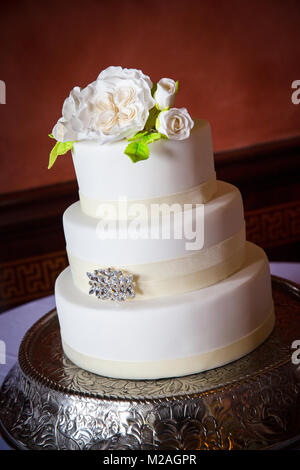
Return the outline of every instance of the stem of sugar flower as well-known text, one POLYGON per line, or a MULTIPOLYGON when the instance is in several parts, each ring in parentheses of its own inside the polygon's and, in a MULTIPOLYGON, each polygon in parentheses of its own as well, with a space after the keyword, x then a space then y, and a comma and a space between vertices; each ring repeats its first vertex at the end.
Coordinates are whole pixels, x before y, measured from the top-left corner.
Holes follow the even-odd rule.
POLYGON ((144 130, 149 131, 153 129, 155 129, 155 123, 156 119, 160 112, 156 105, 151 109, 150 109, 148 118, 146 122, 144 130))
POLYGON ((156 97, 154 96, 157 89, 157 83, 154 83, 151 90, 151 94, 153 98, 156 97))

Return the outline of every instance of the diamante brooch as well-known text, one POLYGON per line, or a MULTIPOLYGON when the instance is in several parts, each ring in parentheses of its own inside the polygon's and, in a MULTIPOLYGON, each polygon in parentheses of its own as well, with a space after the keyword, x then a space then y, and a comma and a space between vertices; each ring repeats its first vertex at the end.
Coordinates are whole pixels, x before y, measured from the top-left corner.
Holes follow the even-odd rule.
POLYGON ((127 300, 128 297, 133 298, 135 297, 133 275, 130 274, 126 275, 120 270, 115 270, 111 267, 106 269, 100 269, 94 270, 93 274, 88 272, 86 273, 89 279, 89 283, 90 287, 89 294, 94 295, 99 299, 104 300, 110 300, 120 302, 127 300))

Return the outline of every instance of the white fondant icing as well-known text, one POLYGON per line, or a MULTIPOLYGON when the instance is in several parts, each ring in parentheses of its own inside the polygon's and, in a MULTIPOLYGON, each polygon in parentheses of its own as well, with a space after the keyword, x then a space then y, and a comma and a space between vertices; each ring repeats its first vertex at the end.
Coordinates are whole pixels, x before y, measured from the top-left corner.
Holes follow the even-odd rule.
MULTIPOLYGON (((246 243, 246 260, 241 270, 217 284, 194 292, 144 301, 128 302, 118 304, 108 301, 100 301, 94 297, 86 296, 74 286, 69 267, 57 279, 55 292, 62 339, 71 348, 81 354, 105 360, 120 362, 123 377, 131 378, 131 371, 126 369, 126 362, 166 361, 181 358, 180 374, 189 373, 188 362, 186 372, 183 359, 220 349, 236 342, 253 332, 263 324, 272 309, 272 300, 269 263, 262 249, 250 243, 246 243)), ((242 347, 235 357, 245 353, 242 347)), ((151 368, 151 378, 157 375, 151 368)), ((210 363, 210 368, 220 364, 210 363)), ((199 364, 199 370, 203 370, 203 364, 199 364)), ((108 369, 102 372, 110 376, 108 369)), ((146 369, 144 378, 148 378, 146 369)), ((258 345, 253 341, 253 348, 258 345)))
POLYGON ((81 210, 88 216, 99 218, 105 217, 109 219, 112 215, 106 216, 103 206, 109 204, 114 207, 115 213, 114 219, 133 219, 134 207, 137 204, 144 204, 149 212, 152 204, 176 204, 176 211, 178 212, 184 210, 184 206, 188 204, 196 205, 197 204, 204 204, 211 200, 217 189, 217 183, 215 175, 214 177, 201 184, 186 191, 170 195, 157 198, 138 200, 131 200, 126 201, 126 211, 119 211, 119 201, 101 201, 83 196, 79 191, 81 210))
POLYGON ((124 152, 127 144, 126 140, 100 145, 92 141, 75 142, 72 153, 74 165, 80 192, 83 196, 101 201, 110 200, 117 200, 125 195, 128 199, 136 200, 166 196, 175 193, 185 191, 206 181, 214 176, 214 165, 210 124, 203 120, 195 120, 195 125, 189 138, 181 141, 171 140, 161 140, 151 143, 150 158, 134 164, 124 152))
POLYGON ((271 333, 274 326, 275 318, 273 308, 264 322, 256 329, 252 332, 236 342, 221 348, 201 354, 178 359, 171 359, 163 361, 131 362, 105 360, 86 355, 76 351, 63 341, 63 348, 65 353, 69 359, 79 366, 94 373, 116 378, 133 379, 137 380, 166 378, 193 374, 221 366, 240 358, 252 351, 262 343, 271 333))
MULTIPOLYGON (((63 218, 64 229, 68 252, 73 256, 94 263, 106 266, 116 266, 150 263, 182 257, 192 252, 186 249, 188 240, 184 237, 180 239, 171 238, 167 239, 138 239, 126 238, 108 239, 99 239, 99 220, 86 215, 81 211, 79 202, 71 205, 65 212, 63 218)), ((217 181, 217 192, 212 200, 204 205, 204 219, 201 213, 193 209, 192 213, 193 225, 204 229, 204 238, 203 249, 217 244, 239 232, 244 224, 243 202, 240 193, 237 188, 227 183, 217 181)), ((115 231, 114 225, 111 230, 111 236, 115 231)))

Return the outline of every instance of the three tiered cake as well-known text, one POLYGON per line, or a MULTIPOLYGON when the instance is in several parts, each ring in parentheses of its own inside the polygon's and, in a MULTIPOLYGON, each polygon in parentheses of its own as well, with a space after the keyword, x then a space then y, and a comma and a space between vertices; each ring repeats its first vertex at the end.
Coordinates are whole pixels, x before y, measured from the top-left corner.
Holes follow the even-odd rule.
POLYGON ((55 293, 64 354, 79 367, 101 375, 131 379, 148 379, 186 375, 217 367, 239 358, 251 351, 264 341, 273 329, 274 319, 269 263, 262 249, 246 241, 242 198, 237 188, 227 183, 216 180, 210 125, 204 120, 192 120, 186 109, 172 107, 179 84, 171 79, 161 79, 156 85, 139 70, 110 67, 99 74, 97 80, 83 89, 75 87, 64 103, 63 112, 51 135, 57 142, 50 156, 51 167, 57 156, 71 150, 78 183, 80 200, 65 210, 63 223, 70 266, 61 273, 56 282, 55 293))

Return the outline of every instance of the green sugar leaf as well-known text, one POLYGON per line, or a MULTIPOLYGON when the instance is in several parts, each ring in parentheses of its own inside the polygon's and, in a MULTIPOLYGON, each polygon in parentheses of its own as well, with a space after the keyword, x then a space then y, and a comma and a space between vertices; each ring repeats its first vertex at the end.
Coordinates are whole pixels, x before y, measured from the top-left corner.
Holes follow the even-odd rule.
POLYGON ((149 149, 148 144, 161 139, 167 139, 167 136, 158 132, 150 132, 144 133, 143 131, 141 138, 129 144, 126 148, 124 153, 129 156, 134 163, 139 162, 137 161, 145 160, 149 158, 149 149))
POLYGON ((61 155, 65 154, 70 150, 72 150, 74 143, 73 141, 63 142, 65 143, 59 142, 57 141, 50 154, 48 169, 50 169, 54 164, 58 156, 61 155))
POLYGON ((148 144, 149 144, 155 141, 159 140, 163 138, 165 139, 167 138, 165 135, 158 132, 152 132, 144 136, 141 140, 141 142, 148 144))
POLYGON ((144 131, 136 133, 133 137, 127 139, 128 142, 129 140, 129 142, 141 139, 142 137, 148 133, 148 131, 144 131))
POLYGON ((139 161, 148 159, 149 157, 149 150, 148 145, 141 140, 137 142, 133 142, 129 144, 128 144, 125 150, 125 154, 129 156, 131 160, 135 163, 139 161))

